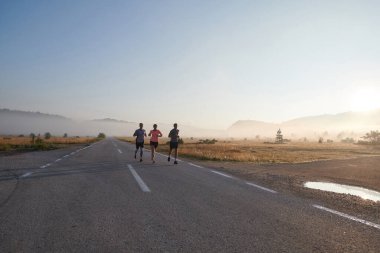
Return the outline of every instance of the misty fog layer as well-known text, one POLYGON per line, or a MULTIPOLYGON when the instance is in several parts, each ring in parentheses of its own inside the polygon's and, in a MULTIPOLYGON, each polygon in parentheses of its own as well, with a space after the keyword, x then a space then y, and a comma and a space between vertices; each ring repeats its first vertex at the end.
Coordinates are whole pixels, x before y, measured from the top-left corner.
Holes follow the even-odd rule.
MULTIPOLYGON (((31 133, 42 134, 49 131, 51 134, 60 136, 66 133, 70 136, 95 136, 99 133, 102 132, 109 136, 131 136, 138 127, 138 122, 129 122, 110 119, 98 120, 76 121, 64 117, 39 113, 4 110, 0 110, 0 134, 5 135, 17 135, 22 134, 27 135, 31 133)), ((202 137, 206 136, 215 137, 221 137, 225 136, 226 131, 216 130, 207 130, 183 125, 179 125, 180 132, 180 136, 187 137, 202 137)), ((165 137, 173 127, 172 124, 162 123, 157 123, 165 137)), ((144 128, 148 131, 153 129, 153 123, 144 123, 144 128)))
POLYGON ((228 134, 231 136, 241 138, 264 138, 269 137, 273 138, 278 129, 280 128, 285 138, 292 139, 308 138, 315 139, 322 137, 328 138, 333 140, 347 138, 360 138, 365 133, 371 130, 375 130, 380 129, 380 110, 373 110, 375 111, 361 112, 349 112, 333 115, 325 115, 305 117, 284 122, 280 124, 249 120, 239 121, 233 124, 228 130, 228 134))
MULTIPOLYGON (((273 138, 280 127, 285 138, 295 140, 303 138, 309 138, 313 139, 321 137, 332 139, 355 138, 359 138, 367 131, 380 129, 380 110, 375 111, 358 113, 351 112, 334 115, 325 115, 300 118, 277 124, 251 120, 242 120, 235 123, 229 128, 225 130, 208 130, 179 124, 180 136, 200 138, 204 137, 215 138, 241 138, 258 139, 273 138)), ((6 109, 0 109, 0 134, 5 135, 17 135, 22 134, 27 135, 31 133, 40 134, 47 132, 59 136, 65 133, 71 136, 95 136, 99 133, 102 132, 109 136, 131 136, 138 127, 138 122, 130 122, 112 119, 77 121, 57 115, 52 115, 32 112, 14 111, 6 109)), ((156 122, 165 137, 172 127, 172 124, 156 122)), ((144 128, 148 131, 152 129, 153 123, 144 122, 144 128)))

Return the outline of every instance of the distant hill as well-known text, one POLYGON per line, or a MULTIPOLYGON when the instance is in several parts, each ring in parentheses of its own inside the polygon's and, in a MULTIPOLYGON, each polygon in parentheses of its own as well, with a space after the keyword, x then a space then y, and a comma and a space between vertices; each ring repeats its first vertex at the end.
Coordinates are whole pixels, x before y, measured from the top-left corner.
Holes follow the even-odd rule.
POLYGON ((82 136, 96 136, 99 132, 103 132, 109 135, 127 135, 136 128, 135 123, 119 120, 109 118, 92 120, 84 120, 80 121, 71 119, 63 116, 48 114, 37 112, 32 112, 4 109, 0 109, 0 134, 11 135, 25 134, 36 133, 34 134, 49 132, 55 135, 62 135, 66 133, 71 136, 81 135, 82 136))
POLYGON ((38 112, 30 112, 14 110, 4 109, 0 109, 0 134, 29 134, 33 132, 34 134, 49 132, 54 133, 53 129, 58 131, 56 133, 62 134, 73 128, 74 122, 68 118, 58 115, 47 114, 38 112))
POLYGON ((0 109, 0 116, 5 117, 25 117, 38 118, 42 118, 46 119, 47 118, 53 119, 67 120, 68 118, 58 115, 42 113, 38 112, 33 112, 16 110, 4 109, 0 109))
MULTIPOLYGON (((40 134, 47 132, 49 132, 54 135, 62 135, 66 133, 71 136, 96 136, 99 132, 103 132, 111 136, 131 136, 138 127, 138 123, 120 120, 110 118, 78 121, 57 115, 46 114, 38 112, 30 112, 4 109, 0 109, 0 135, 17 135, 22 134, 27 135, 31 133, 40 134)), ((222 130, 213 130, 203 129, 179 124, 180 136, 185 137, 219 137, 226 136, 226 131, 222 130)), ((165 137, 172 128, 172 124, 160 123, 159 128, 163 133, 165 137)), ((146 122, 144 126, 147 131, 153 128, 153 123, 146 122)))
POLYGON ((266 137, 274 137, 278 129, 281 128, 285 138, 294 139, 306 137, 311 138, 317 138, 322 137, 334 139, 339 139, 347 137, 359 138, 364 133, 370 130, 379 129, 380 131, 380 109, 366 112, 348 112, 336 114, 330 114, 298 118, 280 123, 270 123, 253 120, 241 120, 234 123, 228 130, 229 136, 244 138, 253 138, 257 136, 266 137))

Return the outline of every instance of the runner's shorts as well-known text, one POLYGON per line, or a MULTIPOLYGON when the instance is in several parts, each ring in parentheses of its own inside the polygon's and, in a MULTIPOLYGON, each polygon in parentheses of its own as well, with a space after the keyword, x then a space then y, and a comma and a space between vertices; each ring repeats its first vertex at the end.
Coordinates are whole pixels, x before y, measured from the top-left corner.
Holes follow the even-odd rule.
POLYGON ((178 147, 178 142, 170 142, 170 148, 173 149, 177 149, 178 147))
POLYGON ((150 146, 154 146, 156 149, 158 146, 158 142, 156 142, 150 141, 150 146))
POLYGON ((136 149, 139 149, 139 147, 144 148, 144 142, 136 142, 136 149))

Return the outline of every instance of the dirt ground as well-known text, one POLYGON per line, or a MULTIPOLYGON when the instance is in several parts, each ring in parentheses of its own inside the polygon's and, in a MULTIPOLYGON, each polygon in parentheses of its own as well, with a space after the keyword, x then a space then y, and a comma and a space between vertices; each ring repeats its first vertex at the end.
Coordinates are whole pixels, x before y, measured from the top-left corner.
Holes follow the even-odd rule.
POLYGON ((380 191, 380 156, 347 159, 322 161, 304 163, 290 164, 261 164, 236 162, 197 161, 197 163, 206 167, 222 171, 243 179, 259 183, 267 187, 275 189, 280 192, 285 192, 299 196, 316 200, 319 203, 327 207, 375 222, 380 224, 380 201, 376 202, 345 194, 339 194, 306 188, 302 185, 308 181, 316 181, 331 182, 363 187, 373 190, 380 191))

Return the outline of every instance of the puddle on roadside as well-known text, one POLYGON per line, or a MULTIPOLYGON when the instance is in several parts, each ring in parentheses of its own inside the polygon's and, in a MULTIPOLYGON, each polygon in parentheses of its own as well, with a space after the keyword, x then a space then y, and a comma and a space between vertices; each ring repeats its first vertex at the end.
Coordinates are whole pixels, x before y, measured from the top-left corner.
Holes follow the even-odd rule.
POLYGON ((348 194, 360 197, 367 200, 378 201, 380 201, 380 192, 375 191, 360 187, 345 185, 333 183, 321 182, 305 182, 304 187, 312 189, 316 189, 326 191, 338 193, 348 194))

